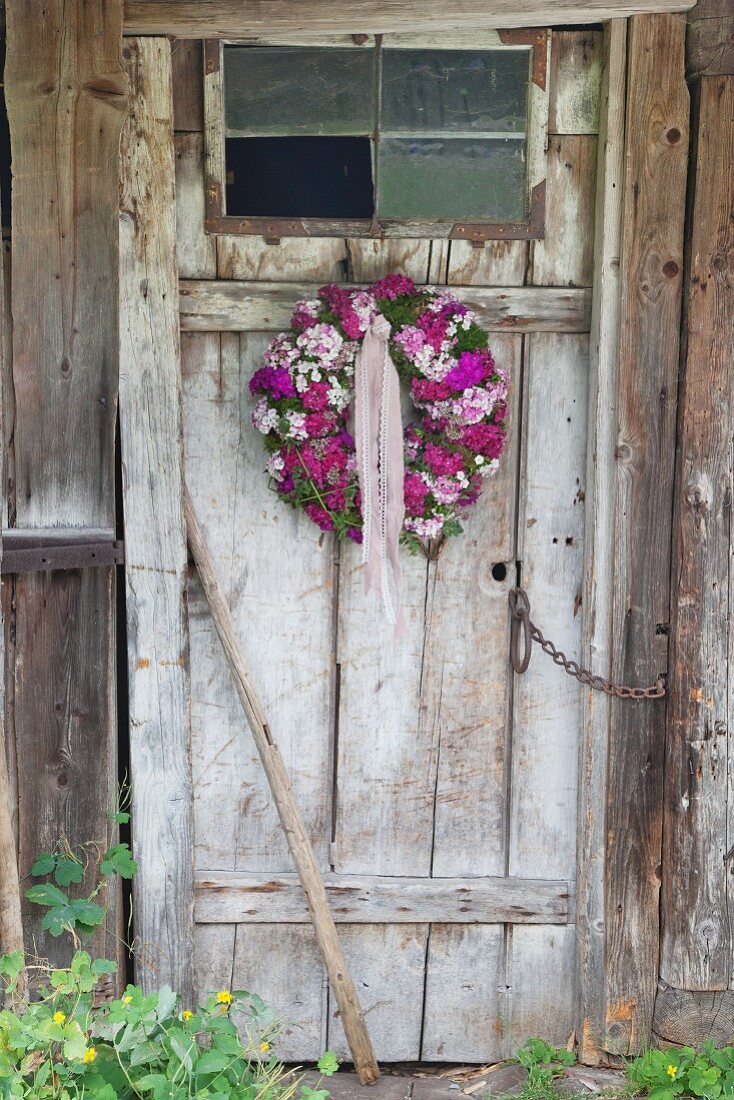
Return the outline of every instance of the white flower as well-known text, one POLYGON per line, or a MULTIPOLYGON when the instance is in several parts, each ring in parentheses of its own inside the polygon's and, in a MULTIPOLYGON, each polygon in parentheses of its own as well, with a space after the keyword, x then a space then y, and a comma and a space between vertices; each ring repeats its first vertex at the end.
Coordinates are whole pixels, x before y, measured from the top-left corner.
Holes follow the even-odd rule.
POLYGON ((322 323, 311 327, 298 336, 296 343, 298 347, 302 349, 304 353, 327 364, 333 362, 338 357, 344 342, 341 336, 334 326, 322 323))
POLYGON ((283 476, 282 472, 285 466, 284 460, 280 453, 281 452, 275 452, 268 461, 266 468, 269 475, 274 479, 281 482, 283 480, 283 476))
POLYGON ((308 435, 306 428, 306 418, 304 413, 290 411, 285 415, 289 425, 287 434, 291 439, 302 441, 307 439, 308 435))
POLYGON ((279 418, 277 410, 269 406, 266 398, 262 397, 256 404, 252 414, 252 422, 254 427, 263 434, 267 435, 271 430, 278 428, 279 418))
POLYGON ((327 397, 328 403, 338 411, 342 410, 349 404, 350 398, 349 391, 339 383, 338 379, 332 378, 330 382, 327 397))

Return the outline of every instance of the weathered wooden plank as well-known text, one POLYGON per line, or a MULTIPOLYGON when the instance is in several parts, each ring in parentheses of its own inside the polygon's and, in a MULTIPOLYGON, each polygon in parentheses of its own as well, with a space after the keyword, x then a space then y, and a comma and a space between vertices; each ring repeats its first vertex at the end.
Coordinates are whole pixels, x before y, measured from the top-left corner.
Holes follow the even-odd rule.
MULTIPOLYGON (((209 542, 242 635, 260 638, 251 655, 253 670, 302 806, 306 807, 309 829, 324 859, 328 850, 330 792, 327 731, 330 711, 331 597, 331 563, 317 528, 304 516, 284 508, 267 486, 261 440, 248 424, 250 402, 247 385, 268 339, 261 334, 228 337, 221 354, 209 360, 195 359, 189 347, 184 358, 184 392, 187 484, 196 497, 209 542), (309 622, 310 644, 298 662, 283 662, 282 654, 302 650, 299 640, 303 622, 309 622), (290 703, 297 695, 300 701, 297 714, 290 703), (277 632, 266 624, 279 623, 277 632)), ((222 658, 215 648, 197 651, 194 693, 197 824, 197 868, 224 867, 225 852, 232 852, 232 869, 279 871, 291 869, 290 856, 253 746, 249 743, 232 687, 226 686, 222 658), (214 809, 224 801, 241 807, 245 816, 235 818, 232 838, 214 809), (216 728, 224 723, 221 740, 216 728)), ((198 631, 205 628, 197 586, 192 592, 198 631)))
MULTIPOLYGON (((260 638, 250 655, 256 677, 322 861, 327 862, 331 826, 330 725, 331 701, 331 562, 323 547, 320 533, 306 518, 284 508, 267 487, 261 440, 249 426, 250 401, 247 386, 268 339, 266 335, 227 334, 220 336, 184 336, 184 386, 187 482, 199 500, 199 510, 242 637, 260 638), (309 647, 301 645, 303 622, 309 622, 309 647), (301 652, 299 662, 283 662, 283 653, 301 652), (297 712, 291 705, 296 696, 300 701, 297 712)), ((196 866, 200 869, 225 868, 272 872, 291 870, 292 863, 251 742, 198 585, 193 581, 190 588, 192 660, 193 760, 195 783, 196 866)), ((313 1057, 325 1029, 326 999, 321 965, 306 967, 292 967, 291 986, 272 995, 263 988, 279 1014, 290 1019, 292 1006, 300 996, 312 1004, 319 999, 322 1024, 305 1032, 295 1029, 286 1052, 294 1058, 313 1057)), ((278 930, 235 933, 232 925, 196 933, 209 952, 229 952, 230 967, 248 965, 265 942, 275 944, 278 930)), ((294 930, 293 939, 311 934, 308 928, 294 930)), ((310 958, 305 938, 302 957, 310 958)))
POLYGON ((416 30, 425 32, 429 26, 435 32, 454 29, 462 23, 479 28, 540 26, 594 22, 648 12, 685 11, 693 6, 692 0, 584 0, 583 5, 571 0, 490 0, 459 0, 449 9, 440 0, 428 0, 418 9, 406 0, 352 0, 336 9, 326 0, 301 0, 296 4, 275 5, 266 0, 127 0, 125 7, 125 33, 201 38, 218 37, 254 40, 264 34, 352 34, 357 27, 361 33, 380 33, 416 30))
POLYGON ((431 281, 440 281, 440 276, 430 274, 430 268, 432 241, 419 239, 403 240, 398 238, 382 239, 361 239, 349 238, 346 243, 348 260, 348 277, 355 282, 370 282, 392 272, 398 271, 410 277, 417 283, 425 283, 431 281))
POLYGON ((504 995, 496 977, 502 970, 504 950, 504 930, 501 924, 485 924, 469 927, 458 925, 453 923, 433 925, 430 933, 426 982, 425 1019, 421 1058, 427 1061, 441 1061, 488 1062, 504 1045, 503 1023, 504 995))
MULTIPOLYGON (((667 667, 666 632, 669 613, 670 554, 684 215, 688 138, 688 97, 683 74, 685 21, 678 16, 658 15, 634 19, 630 29, 626 132, 619 355, 619 391, 614 543, 615 550, 612 677, 628 684, 650 684, 667 667)), ((664 740, 664 702, 612 702, 607 800, 606 967, 606 1047, 615 1053, 633 1053, 650 1032, 657 977, 664 740)))
POLYGON ((419 742, 417 738, 424 628, 427 563, 423 557, 402 556, 403 582, 402 604, 407 622, 407 636, 398 647, 392 644, 393 631, 378 600, 365 598, 359 550, 348 546, 342 548, 339 587, 338 663, 340 668, 337 804, 337 830, 332 859, 335 870, 342 874, 423 875, 430 873, 435 763, 432 733, 427 729, 419 742))
MULTIPOLYGON (((181 328, 185 331, 241 331, 258 330, 277 331, 288 326, 294 305, 299 298, 312 297, 318 288, 316 284, 239 282, 220 280, 182 280, 180 286, 181 328)), ((589 330, 591 297, 589 290, 552 287, 455 287, 453 292, 477 312, 481 324, 492 330, 519 331, 583 332, 589 330)))
MULTIPOLYGON (((0 628, 0 669, 2 676, 0 687, 0 955, 23 949, 23 921, 21 911, 21 891, 18 870, 18 845, 17 826, 18 801, 14 775, 9 768, 9 753, 6 747, 9 741, 6 735, 6 656, 3 624, 0 628)), ((12 361, 10 299, 7 293, 6 248, 0 256, 0 392, 3 396, 12 361)), ((7 524, 8 506, 7 443, 8 435, 4 419, 4 401, 0 400, 0 469, 3 473, 0 488, 0 562, 2 558, 2 533, 7 524)), ((15 764, 14 750, 11 763, 15 764)))
MULTIPOLYGON (((326 1010, 328 990, 322 960, 312 928, 297 924, 273 924, 241 925, 237 925, 231 988, 244 988, 260 993, 267 1002, 275 1006, 282 1029, 275 1045, 275 1053, 286 1062, 316 1061, 327 1047, 327 1021, 326 1010)), ((352 1059, 346 1043, 343 1052, 345 1058, 352 1059)), ((208 931, 215 926, 200 926, 200 931, 208 931)))
MULTIPOLYGON (((533 334, 528 341, 523 422, 523 450, 518 531, 522 584, 529 594, 534 622, 569 656, 578 660, 580 644, 580 600, 584 530, 584 496, 588 355, 587 337, 556 334, 533 334)), ((536 653, 525 676, 515 678, 513 706, 512 772, 509 817, 508 873, 514 876, 552 873, 572 878, 575 868, 577 765, 580 692, 577 684, 540 653, 536 653)), ((573 954, 573 934, 540 929, 536 936, 515 928, 508 949, 509 1020, 513 1041, 546 1031, 551 1013, 555 1039, 573 1027, 573 991, 569 982, 558 986, 557 977, 561 963, 570 965, 573 954)))
MULTIPOLYGON (((627 22, 616 19, 605 27, 602 57, 602 78, 597 181, 592 329, 590 341, 585 534, 582 598, 582 663, 606 676, 611 664, 614 545, 615 462, 619 316, 621 290, 620 265, 623 185, 627 22)), ((593 1063, 599 1060, 605 1025, 604 947, 607 755, 609 740, 610 700, 599 692, 584 691, 581 698, 577 883, 577 942, 576 965, 579 987, 577 1032, 582 1062, 593 1063)))
MULTIPOLYGON (((15 522, 20 525, 112 526, 114 522, 114 447, 118 362, 118 151, 128 98, 120 54, 122 0, 103 5, 54 1, 7 4, 8 52, 4 84, 11 132, 13 181, 12 237, 13 382, 16 402, 14 448, 17 491, 15 522)), ((25 762, 19 773, 21 874, 26 874, 37 853, 64 835, 73 846, 88 841, 106 846, 109 824, 106 813, 116 796, 117 774, 115 698, 114 573, 110 568, 73 573, 19 576, 16 581, 17 657, 14 673, 15 736, 25 762)), ((38 953, 61 961, 72 947, 52 940, 41 930, 38 913, 26 912, 28 934, 38 953)), ((109 935, 100 930, 89 949, 113 958, 119 954, 117 894, 110 893, 109 935)))
MULTIPOLYGON (((357 926, 348 924, 339 927, 349 967, 357 980, 360 998, 379 1060, 383 1062, 393 1062, 416 1058, 417 1054, 405 1055, 420 1049, 422 1010, 422 992, 425 978, 426 926, 421 924, 357 926)), ((328 1045, 340 1058, 349 1056, 336 1006, 330 997, 328 1045)))
POLYGON ((203 103, 203 54, 201 41, 189 39, 173 40, 171 45, 174 116, 174 130, 178 132, 202 132, 204 128, 203 103))
POLYGON ((510 931, 509 957, 507 974, 510 1033, 507 1037, 510 1051, 514 1052, 525 1038, 540 1035, 559 1046, 566 1046, 573 1033, 575 1000, 574 961, 575 939, 573 927, 514 926, 510 931))
MULTIPOLYGON (((341 875, 332 873, 324 876, 335 921, 342 923, 390 923, 447 922, 462 924, 503 922, 512 923, 568 923, 571 886, 567 881, 523 880, 503 877, 476 877, 430 878, 341 875)), ((266 875, 259 873, 198 871, 196 877, 196 918, 198 923, 308 923, 309 917, 303 894, 295 874, 266 875)))
POLYGON ((217 274, 219 279, 252 280, 274 282, 317 282, 317 286, 330 282, 339 282, 344 278, 347 264, 347 243, 339 238, 300 239, 296 238, 281 238, 278 243, 269 242, 261 237, 220 235, 215 238, 217 250, 217 274))
MULTIPOLYGON (((463 875, 470 886, 479 874, 501 875, 505 873, 511 680, 505 640, 508 628, 507 592, 516 580, 515 530, 519 448, 519 394, 521 386, 522 336, 497 333, 491 344, 496 360, 507 369, 511 379, 510 436, 499 473, 486 482, 482 497, 465 522, 466 534, 446 545, 437 564, 429 571, 421 721, 438 741, 432 869, 433 875, 463 875)), ((505 919, 488 913, 486 926, 465 934, 447 922, 431 926, 427 956, 427 985, 421 1057, 492 1061, 504 1055, 504 1036, 497 1022, 504 1014, 504 929, 490 922, 505 919)))
MULTIPOLYGON (((0 686, 0 954, 24 950, 20 884, 18 868, 15 820, 17 810, 16 777, 11 778, 6 747, 5 697, 6 663, 4 632, 0 626, 0 671, 3 677, 0 686)), ((5 279, 5 253, 0 258, 0 388, 5 389, 5 380, 11 365, 10 357, 12 352, 6 331, 10 322, 9 300, 6 296, 5 279)), ((4 477, 0 489, 0 562, 2 559, 2 536, 7 514, 6 437, 3 404, 0 400, 0 468, 4 477)))
POLYGON ((729 701, 726 669, 734 649, 729 624, 734 599, 730 582, 730 514, 734 483, 731 443, 734 426, 732 395, 732 345, 734 322, 734 77, 702 77, 696 88, 693 195, 685 325, 686 357, 679 402, 671 600, 671 647, 665 781, 666 796, 663 834, 661 979, 675 988, 710 991, 732 987, 729 827, 731 821, 729 701))
POLYGON ((729 0, 699 0, 687 18, 686 57, 686 71, 689 79, 695 79, 703 75, 734 75, 734 15, 729 0))
POLYGON ((528 269, 529 255, 529 241, 495 241, 487 242, 480 248, 474 246, 471 242, 454 240, 450 242, 450 257, 447 283, 454 285, 495 286, 522 286, 528 269))
POLYGON ((150 991, 166 981, 188 1001, 193 996, 193 846, 191 813, 189 644, 186 614, 186 535, 182 508, 183 460, 180 357, 176 291, 177 282, 173 126, 170 44, 167 39, 128 39, 125 49, 130 88, 130 115, 121 140, 120 246, 120 422, 124 509, 130 752, 134 854, 140 870, 133 883, 136 938, 144 948, 136 969, 137 980, 150 991))
POLYGON ((183 278, 213 278, 216 274, 216 239, 205 232, 204 158, 203 135, 198 132, 175 134, 176 242, 179 275, 183 278))
MULTIPOLYGON (((420 719, 427 571, 425 558, 402 554, 403 601, 408 635, 397 646, 378 600, 365 598, 359 547, 343 546, 340 556, 336 650, 338 677, 338 705, 336 733, 336 798, 331 867, 340 874, 419 876, 430 874, 437 742, 434 733, 420 719)), ((345 927, 347 952, 353 951, 355 976, 360 984, 379 1059, 419 1059, 428 924, 345 927), (405 1012, 396 1011, 395 987, 402 989, 400 1004, 405 1012), (391 957, 391 973, 386 969, 383 953, 391 957)), ((360 266, 370 255, 356 249, 351 256, 356 276, 368 280, 386 269, 360 266)), ((328 1042, 343 1044, 339 1028, 331 1021, 328 1042)), ((399 271, 403 266, 398 253, 391 253, 390 262, 399 271)), ((405 241, 405 262, 410 263, 413 242, 405 241)))
POLYGON ((2 296, 1 301, 3 313, 2 338, 0 349, 2 368, 2 376, 0 380, 2 399, 2 472, 4 490, 2 496, 2 526, 5 530, 15 522, 15 462, 13 445, 15 421, 15 398, 12 373, 12 323, 11 300, 11 264, 10 241, 3 238, 1 246, 2 274, 2 296))
POLYGON ((552 286, 587 287, 591 285, 593 276, 594 224, 597 142, 595 135, 550 136, 547 154, 547 189, 545 239, 531 242, 532 281, 535 286, 552 286))
POLYGON ((553 31, 551 54, 548 131, 550 135, 597 134, 599 127, 599 101, 602 61, 602 33, 593 30, 571 31, 553 31))

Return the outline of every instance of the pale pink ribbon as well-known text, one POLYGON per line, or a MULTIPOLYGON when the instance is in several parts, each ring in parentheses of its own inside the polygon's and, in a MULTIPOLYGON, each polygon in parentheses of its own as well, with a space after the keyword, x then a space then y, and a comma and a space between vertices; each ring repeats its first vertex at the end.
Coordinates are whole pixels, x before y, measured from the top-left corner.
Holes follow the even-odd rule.
POLYGON ((390 323, 378 313, 366 332, 355 365, 355 439, 358 474, 362 502, 364 583, 366 593, 373 591, 380 596, 389 621, 394 625, 396 638, 404 634, 404 618, 400 604, 401 576, 397 547, 405 515, 403 482, 404 474, 403 441, 398 374, 389 353, 390 323))

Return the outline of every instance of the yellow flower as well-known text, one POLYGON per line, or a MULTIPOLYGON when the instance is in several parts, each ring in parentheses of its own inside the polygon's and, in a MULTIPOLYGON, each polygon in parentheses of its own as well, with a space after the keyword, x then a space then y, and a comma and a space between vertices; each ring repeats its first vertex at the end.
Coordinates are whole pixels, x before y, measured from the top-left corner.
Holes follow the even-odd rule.
POLYGON ((57 1011, 53 1016, 53 1022, 59 1024, 64 1023, 66 1019, 66 1015, 61 1011, 57 1011))
POLYGON ((671 1064, 667 1068, 667 1073, 671 1078, 675 1078, 678 1072, 677 1067, 671 1064))
POLYGON ((267 1041, 263 1041, 260 1045, 260 1049, 261 1053, 267 1053, 270 1049, 270 1045, 267 1041))
POLYGON ((190 1010, 187 1009, 182 1012, 182 1020, 188 1020, 192 1018, 193 1014, 194 1013, 190 1010))
POLYGON ((226 991, 221 991, 216 994, 216 999, 219 1004, 225 1006, 224 1010, 231 1005, 233 999, 231 992, 224 990, 226 991))
POLYGON ((126 995, 123 999, 123 1003, 127 1005, 131 1003, 132 1003, 132 996, 130 995, 126 995))
POLYGON ((96 1049, 92 1046, 87 1049, 83 1057, 82 1061, 85 1063, 92 1063, 95 1059, 97 1055, 96 1049))

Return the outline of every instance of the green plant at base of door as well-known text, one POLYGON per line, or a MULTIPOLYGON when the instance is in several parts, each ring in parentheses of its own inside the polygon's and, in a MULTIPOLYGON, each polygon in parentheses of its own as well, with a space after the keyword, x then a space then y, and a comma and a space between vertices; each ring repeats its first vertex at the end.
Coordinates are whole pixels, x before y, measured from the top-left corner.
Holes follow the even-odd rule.
MULTIPOLYGON (((68 969, 35 968, 44 974, 33 1000, 14 998, 13 1008, 0 1011, 0 1099, 8 1100, 262 1100, 326 1100, 327 1090, 305 1086, 299 1076, 287 1070, 271 1051, 278 1031, 272 1011, 255 995, 242 990, 222 990, 207 997, 204 1006, 185 1008, 169 986, 147 995, 131 984, 120 998, 105 1005, 95 1004, 94 989, 102 975, 116 971, 114 962, 94 960, 84 951, 76 953, 68 969)), ((0 975, 7 994, 15 995, 25 962, 20 952, 0 957, 0 975)), ((318 1064, 322 1076, 331 1076, 338 1067, 335 1056, 327 1052, 318 1064)))
POLYGON ((629 1063, 627 1067, 627 1077, 641 1091, 646 1091, 650 1100, 673 1100, 677 1097, 688 1096, 704 1098, 704 1100, 734 1100, 734 1045, 718 1049, 713 1042, 703 1042, 699 1051, 690 1047, 649 1050, 629 1063))

